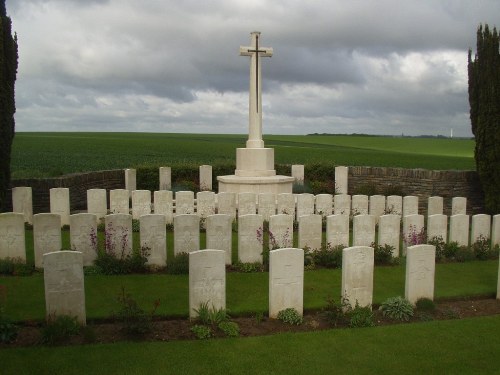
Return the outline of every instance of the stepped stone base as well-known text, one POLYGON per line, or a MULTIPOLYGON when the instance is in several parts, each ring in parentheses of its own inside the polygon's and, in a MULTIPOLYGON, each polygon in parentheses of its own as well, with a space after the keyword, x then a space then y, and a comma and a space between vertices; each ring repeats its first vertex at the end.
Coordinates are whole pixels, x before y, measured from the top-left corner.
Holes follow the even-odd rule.
POLYGON ((243 177, 235 175, 230 175, 228 176, 221 176, 217 177, 219 184, 219 192, 230 192, 239 193, 243 192, 264 193, 272 193, 276 194, 283 193, 292 193, 292 189, 294 178, 289 176, 282 176, 278 175, 265 177, 243 177))

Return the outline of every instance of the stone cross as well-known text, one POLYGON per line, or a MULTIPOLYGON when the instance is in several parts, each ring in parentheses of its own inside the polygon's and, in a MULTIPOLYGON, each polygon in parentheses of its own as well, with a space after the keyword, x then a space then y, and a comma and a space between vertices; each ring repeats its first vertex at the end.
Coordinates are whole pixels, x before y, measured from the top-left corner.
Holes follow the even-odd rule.
POLYGON ((240 56, 251 56, 250 73, 250 87, 249 110, 249 137, 245 147, 250 148, 264 148, 264 143, 262 139, 262 105, 261 96, 262 92, 261 87, 261 64, 260 57, 271 57, 273 53, 272 48, 268 48, 260 47, 259 42, 260 36, 260 32, 251 32, 251 46, 245 47, 240 47, 240 56))

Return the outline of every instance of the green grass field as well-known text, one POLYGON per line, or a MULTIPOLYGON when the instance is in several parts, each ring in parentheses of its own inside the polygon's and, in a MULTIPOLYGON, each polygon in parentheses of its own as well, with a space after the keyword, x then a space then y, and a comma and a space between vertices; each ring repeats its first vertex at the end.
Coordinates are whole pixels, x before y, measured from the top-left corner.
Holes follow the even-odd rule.
MULTIPOLYGON (((49 177, 76 172, 137 167, 142 165, 167 166, 182 164, 206 164, 235 163, 235 148, 245 146, 246 135, 180 134, 126 133, 17 133, 14 140, 11 165, 13 179, 26 178, 49 177)), ((406 138, 366 136, 315 136, 270 135, 264 137, 267 146, 275 149, 275 162, 282 164, 306 164, 327 162, 339 165, 361 165, 446 170, 450 169, 467 170, 475 169, 473 154, 474 148, 474 140, 406 138)))

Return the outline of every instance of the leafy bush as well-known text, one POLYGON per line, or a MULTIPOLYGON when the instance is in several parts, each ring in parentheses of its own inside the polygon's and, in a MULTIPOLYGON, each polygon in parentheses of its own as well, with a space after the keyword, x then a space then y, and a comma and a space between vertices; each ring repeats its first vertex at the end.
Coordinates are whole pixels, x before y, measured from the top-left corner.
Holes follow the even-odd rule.
POLYGON ((119 294, 117 299, 120 306, 120 308, 115 315, 118 320, 122 322, 122 328, 127 334, 132 336, 137 335, 141 335, 150 332, 152 329, 152 319, 159 304, 159 300, 154 301, 152 311, 149 313, 145 312, 130 295, 125 292, 125 288, 122 287, 121 293, 119 294))
POLYGON ((56 345, 66 343, 71 336, 79 335, 81 327, 76 318, 77 317, 73 317, 65 315, 60 315, 58 316, 49 316, 48 320, 46 324, 41 330, 41 342, 45 344, 52 345, 56 345))
POLYGON ((428 240, 428 244, 434 245, 436 249, 436 258, 437 260, 441 260, 445 258, 446 256, 446 243, 443 238, 442 236, 433 236, 432 238, 428 240))
POLYGON ((348 312, 349 322, 349 327, 353 328, 366 327, 371 327, 375 325, 373 320, 374 316, 373 312, 371 310, 370 306, 360 307, 358 303, 356 302, 355 308, 348 312))
POLYGON ((207 339, 213 336, 212 331, 213 330, 209 327, 204 325, 195 325, 189 329, 193 332, 198 339, 207 339))
POLYGON ((327 268, 341 268, 342 264, 342 251, 344 246, 340 245, 332 247, 329 243, 325 246, 322 246, 321 249, 315 251, 307 254, 312 257, 312 262, 317 266, 321 266, 327 268))
POLYGON ((264 270, 264 265, 259 262, 249 263, 235 262, 237 263, 233 264, 232 268, 238 272, 246 273, 263 272, 264 270))
POLYGON ((492 253, 490 246, 490 239, 485 237, 481 234, 477 239, 472 245, 472 250, 476 258, 480 260, 485 260, 490 259, 494 257, 494 253, 492 253))
POLYGON ((382 312, 383 316, 388 317, 394 320, 407 321, 414 315, 413 307, 411 303, 406 299, 400 296, 389 298, 383 302, 379 308, 382 312))
POLYGON ((277 319, 287 324, 294 325, 298 325, 302 324, 303 320, 302 316, 299 313, 295 308, 287 308, 278 312, 277 319))
POLYGON ((184 252, 183 252, 176 255, 171 259, 169 258, 166 269, 167 274, 189 274, 189 254, 184 252))
POLYGON ((228 321, 230 318, 226 310, 224 309, 217 309, 212 305, 211 309, 208 305, 208 302, 200 303, 199 308, 194 310, 197 314, 197 320, 204 324, 208 324, 216 326, 222 322, 228 321))
POLYGON ((135 273, 143 273, 148 271, 148 268, 146 264, 150 248, 144 247, 139 250, 134 249, 130 255, 123 255, 119 259, 114 253, 105 251, 99 251, 97 257, 94 261, 94 264, 97 268, 99 273, 107 275, 111 275, 135 273))
POLYGON ((345 297, 341 297, 341 298, 338 302, 331 298, 327 298, 327 306, 323 309, 323 313, 330 325, 336 327, 338 324, 347 323, 348 319, 347 318, 346 312, 350 311, 350 305, 348 301, 345 297))
POLYGON ((475 259, 475 255, 472 251, 468 246, 459 246, 456 252, 454 257, 457 262, 464 262, 471 261, 475 259))
POLYGON ((226 336, 231 337, 238 337, 240 332, 238 324, 234 322, 222 321, 224 322, 219 323, 218 326, 219 330, 221 330, 226 336))
POLYGON ((20 258, 4 258, 0 260, 0 274, 4 275, 23 276, 30 276, 33 272, 33 265, 27 263, 20 258))
POLYGON ((452 242, 447 243, 444 248, 444 254, 446 258, 450 259, 454 259, 457 252, 459 248, 460 247, 456 241, 452 241, 452 242))
POLYGON ((389 265, 394 264, 393 251, 394 253, 395 249, 393 246, 387 244, 381 245, 377 245, 379 244, 372 243, 371 245, 374 249, 374 259, 375 265, 389 265))
POLYGON ((408 246, 412 246, 426 243, 426 236, 425 227, 422 227, 420 231, 418 231, 415 225, 410 225, 409 228, 408 232, 403 238, 404 243, 408 246))
POLYGON ((208 338, 212 336, 212 332, 217 329, 223 332, 226 336, 233 337, 239 336, 239 326, 234 322, 230 322, 230 317, 225 309, 218 309, 213 306, 210 308, 207 301, 204 303, 200 303, 199 308, 194 310, 197 314, 197 318, 196 320, 203 324, 194 326, 190 329, 196 334, 198 338, 208 338))
POLYGON ((418 311, 424 311, 431 312, 436 310, 436 306, 433 300, 432 300, 428 298, 419 298, 416 302, 415 306, 418 311))

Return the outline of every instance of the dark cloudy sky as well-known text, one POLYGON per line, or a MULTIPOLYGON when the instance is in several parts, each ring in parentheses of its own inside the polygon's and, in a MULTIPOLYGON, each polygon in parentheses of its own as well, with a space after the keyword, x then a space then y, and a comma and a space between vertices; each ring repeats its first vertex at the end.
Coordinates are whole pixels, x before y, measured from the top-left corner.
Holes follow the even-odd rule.
POLYGON ((471 136, 467 90, 467 53, 469 48, 475 49, 477 26, 482 23, 500 27, 500 0, 337 0, 323 1, 267 0, 7 0, 7 9, 18 35, 20 64, 16 89, 17 110, 16 123, 17 131, 122 131, 220 133, 246 133, 248 126, 248 89, 249 57, 239 57, 239 45, 249 45, 251 31, 261 31, 262 46, 274 48, 274 56, 263 60, 263 127, 266 134, 344 133, 449 135, 452 128, 454 136, 471 136))

